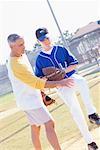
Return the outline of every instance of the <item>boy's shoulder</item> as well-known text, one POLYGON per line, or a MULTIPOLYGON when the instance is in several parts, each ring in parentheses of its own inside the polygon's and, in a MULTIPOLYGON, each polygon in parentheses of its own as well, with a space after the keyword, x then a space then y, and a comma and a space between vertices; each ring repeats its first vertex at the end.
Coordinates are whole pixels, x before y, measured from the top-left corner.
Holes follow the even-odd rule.
POLYGON ((42 61, 40 60, 42 59, 44 55, 42 51, 40 52, 39 52, 36 58, 36 62, 38 61, 42 61))
POLYGON ((65 47, 62 45, 56 45, 58 44, 54 45, 54 47, 63 48, 65 47))
POLYGON ((55 47, 56 47, 60 50, 68 50, 62 45, 55 45, 55 47))

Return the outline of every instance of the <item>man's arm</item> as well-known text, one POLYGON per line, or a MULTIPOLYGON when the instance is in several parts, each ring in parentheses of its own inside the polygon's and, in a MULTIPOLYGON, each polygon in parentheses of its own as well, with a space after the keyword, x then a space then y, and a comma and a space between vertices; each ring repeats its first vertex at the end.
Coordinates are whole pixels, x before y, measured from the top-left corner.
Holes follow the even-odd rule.
POLYGON ((46 80, 41 79, 37 77, 34 75, 33 74, 29 69, 26 64, 21 61, 20 59, 16 58, 11 58, 11 65, 12 71, 16 78, 20 80, 24 83, 28 85, 29 86, 34 87, 32 88, 43 89, 44 88, 46 80))
POLYGON ((75 84, 74 83, 73 79, 69 78, 68 79, 64 79, 59 81, 46 81, 45 86, 45 88, 52 88, 57 87, 66 86, 70 88, 71 87, 75 84))
POLYGON ((73 83, 72 79, 66 79, 63 81, 64 80, 60 81, 47 81, 43 79, 41 79, 32 74, 32 73, 27 67, 24 63, 23 65, 20 60, 12 58, 11 63, 11 67, 14 74, 16 78, 17 78, 29 86, 30 86, 37 89, 49 88, 53 88, 59 86, 68 86, 70 87, 73 83))

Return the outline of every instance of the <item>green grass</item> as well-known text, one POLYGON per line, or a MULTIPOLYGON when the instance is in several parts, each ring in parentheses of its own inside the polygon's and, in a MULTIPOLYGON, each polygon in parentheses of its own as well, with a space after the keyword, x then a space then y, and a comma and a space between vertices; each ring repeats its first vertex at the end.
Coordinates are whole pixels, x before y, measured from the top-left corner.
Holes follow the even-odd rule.
POLYGON ((15 100, 14 95, 13 93, 8 93, 8 94, 1 96, 0 97, 0 111, 2 111, 12 108, 15 104, 14 98, 15 100))
POLYGON ((0 103, 4 103, 10 101, 14 99, 14 97, 13 93, 10 93, 0 96, 0 103))

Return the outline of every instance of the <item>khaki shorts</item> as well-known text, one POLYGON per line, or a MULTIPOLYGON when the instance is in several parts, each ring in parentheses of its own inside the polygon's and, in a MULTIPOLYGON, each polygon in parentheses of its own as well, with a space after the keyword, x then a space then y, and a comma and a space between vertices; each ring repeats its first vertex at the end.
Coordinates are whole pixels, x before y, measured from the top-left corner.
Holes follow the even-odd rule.
POLYGON ((51 120, 53 120, 52 116, 51 115, 47 109, 45 108, 40 107, 42 108, 31 110, 29 110, 25 111, 27 117, 30 125, 35 125, 39 126, 51 120))

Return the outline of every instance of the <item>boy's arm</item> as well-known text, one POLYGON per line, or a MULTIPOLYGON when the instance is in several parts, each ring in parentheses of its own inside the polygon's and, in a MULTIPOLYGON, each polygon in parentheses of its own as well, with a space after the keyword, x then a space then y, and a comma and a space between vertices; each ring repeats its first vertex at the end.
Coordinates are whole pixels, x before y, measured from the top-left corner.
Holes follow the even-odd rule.
POLYGON ((77 68, 77 64, 73 65, 71 65, 64 69, 65 72, 67 73, 72 71, 76 69, 77 68))
POLYGON ((74 57, 76 56, 72 56, 74 55, 66 49, 64 47, 65 52, 66 60, 68 64, 68 66, 69 67, 65 68, 65 72, 67 73, 72 71, 76 69, 78 64, 78 60, 74 57))
POLYGON ((37 58, 35 65, 35 71, 34 72, 37 77, 43 77, 44 75, 41 68, 42 68, 41 65, 41 61, 40 63, 39 58, 37 58))

